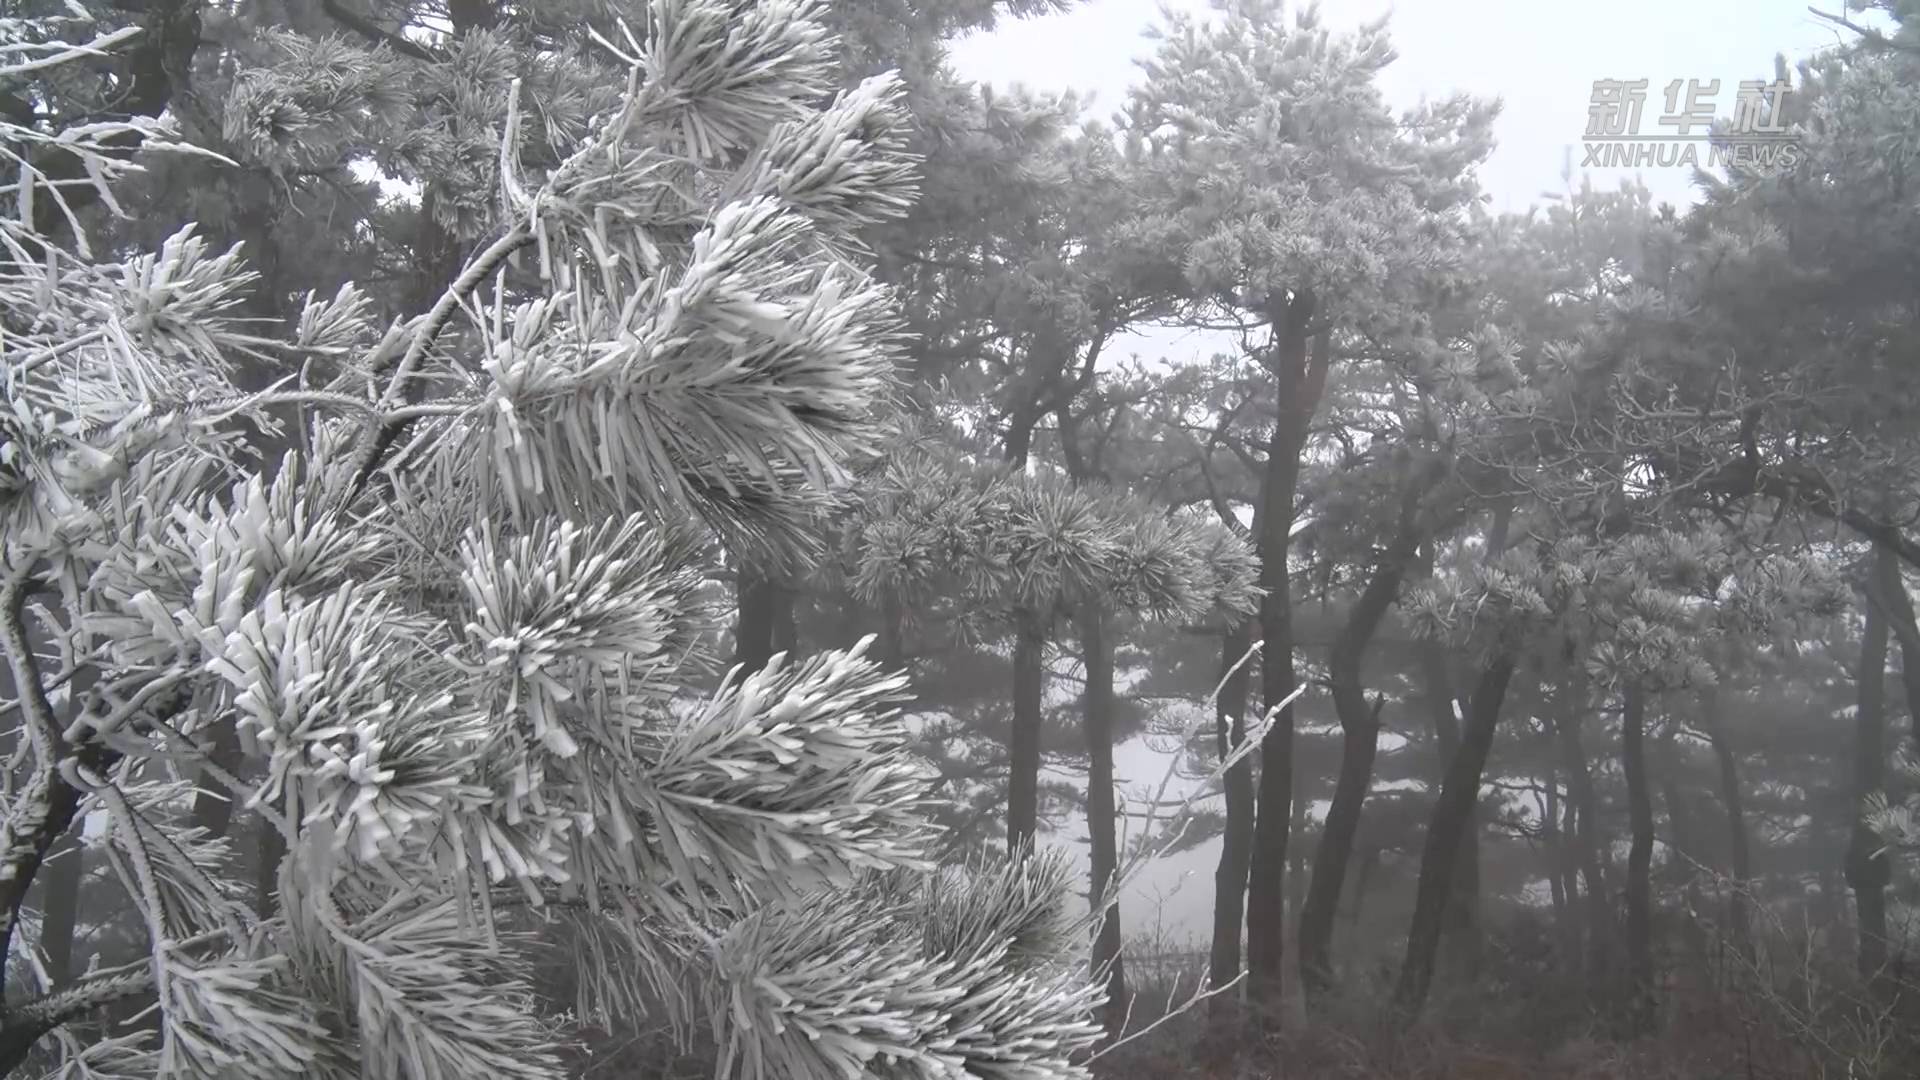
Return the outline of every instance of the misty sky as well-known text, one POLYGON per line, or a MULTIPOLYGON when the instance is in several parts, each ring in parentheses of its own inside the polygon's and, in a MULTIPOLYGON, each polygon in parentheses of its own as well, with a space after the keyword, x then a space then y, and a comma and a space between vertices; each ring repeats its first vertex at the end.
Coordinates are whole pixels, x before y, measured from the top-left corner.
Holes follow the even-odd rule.
MULTIPOLYGON (((1721 80, 1715 112, 1729 116, 1740 79, 1771 78, 1776 52, 1794 62, 1841 40, 1836 29, 1808 12, 1805 0, 1628 0, 1563 6, 1518 0, 1355 0, 1322 5, 1332 26, 1346 28, 1391 10, 1391 32, 1400 56, 1382 78, 1390 102, 1400 108, 1460 90, 1501 99, 1505 107, 1495 129, 1500 145, 1481 174, 1495 210, 1524 210, 1544 192, 1562 190, 1560 175, 1569 146, 1577 173, 1594 79, 1647 79, 1650 83, 1641 131, 1656 134, 1664 87, 1675 79, 1721 80)), ((1153 48, 1143 31, 1158 21, 1158 0, 1092 0, 1065 14, 1012 22, 993 32, 960 41, 952 50, 954 65, 965 77, 1005 85, 1020 82, 1038 89, 1092 92, 1094 114, 1107 119, 1118 109, 1138 72, 1134 62, 1153 48)), ((1641 176, 1657 199, 1684 205, 1692 200, 1685 168, 1642 170, 1641 176)), ((1612 187, 1635 169, 1591 169, 1595 185, 1612 187)), ((1203 13, 1206 0, 1167 0, 1171 8, 1203 13)), ((1830 0, 1822 10, 1839 10, 1842 0, 1830 0)))

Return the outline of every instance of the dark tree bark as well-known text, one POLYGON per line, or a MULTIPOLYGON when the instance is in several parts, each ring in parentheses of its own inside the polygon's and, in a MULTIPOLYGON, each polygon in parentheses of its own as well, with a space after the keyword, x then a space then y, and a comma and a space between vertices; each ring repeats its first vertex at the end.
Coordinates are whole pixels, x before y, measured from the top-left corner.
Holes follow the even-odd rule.
POLYGON ((1361 701, 1362 715, 1350 725, 1343 719, 1344 743, 1340 773, 1312 867, 1312 879, 1299 915, 1298 942, 1301 985, 1311 1003, 1333 987, 1331 952, 1335 916, 1366 794, 1371 785, 1384 697, 1376 697, 1371 706, 1361 701))
POLYGON ((1368 705, 1360 676, 1366 650, 1393 601, 1418 551, 1420 539, 1415 520, 1421 490, 1416 481, 1404 496, 1397 531, 1331 649, 1329 669, 1333 700, 1343 733, 1341 767, 1313 864, 1311 883, 1299 916, 1298 939, 1301 986, 1311 1000, 1332 987, 1331 949, 1335 919, 1364 802, 1372 783, 1384 697, 1368 705))
MULTIPOLYGON (((1478 949, 1478 901, 1479 855, 1478 802, 1469 809, 1470 820, 1461 837, 1461 848, 1449 891, 1442 927, 1442 939, 1455 967, 1471 972, 1478 949)), ((1427 701, 1437 749, 1437 773, 1432 782, 1435 791, 1443 784, 1446 772, 1458 751, 1460 736, 1452 674, 1445 649, 1435 641, 1420 642, 1420 663, 1426 687, 1423 697, 1427 701)))
POLYGON ((1092 951, 1092 971, 1095 978, 1104 977, 1108 992, 1105 1025, 1110 1035, 1117 1035, 1127 1015, 1128 995, 1121 952, 1121 919, 1117 901, 1107 907, 1107 894, 1118 868, 1113 748, 1114 666, 1112 648, 1100 611, 1090 609, 1077 616, 1085 659, 1084 736, 1089 759, 1087 814, 1090 840, 1091 900, 1095 910, 1106 907, 1092 951))
MULTIPOLYGON (((1478 978, 1482 941, 1479 916, 1480 866, 1479 802, 1476 796, 1460 846, 1442 922, 1442 954, 1441 975, 1469 983, 1478 978)), ((1434 788, 1438 788, 1459 747, 1459 701, 1447 652, 1437 641, 1423 641, 1418 647, 1426 700, 1439 753, 1434 788)), ((1487 535, 1485 559, 1499 558, 1508 545, 1513 509, 1511 501, 1501 501, 1495 508, 1487 535)), ((1429 547, 1420 553, 1422 574, 1432 574, 1432 553, 1429 547)))
POLYGON ((81 840, 80 829, 70 828, 56 841, 43 868, 45 889, 42 900, 42 926, 39 944, 45 955, 52 990, 65 989, 74 979, 74 950, 81 885, 84 876, 86 849, 81 840))
POLYGON ((1559 770, 1550 764, 1544 777, 1543 838, 1548 854, 1550 896, 1554 911, 1560 961, 1578 982, 1583 961, 1581 946, 1582 937, 1575 860, 1570 839, 1573 826, 1569 803, 1561 797, 1559 770))
MULTIPOLYGON (((1317 305, 1311 293, 1302 291, 1268 314, 1277 340, 1269 365, 1279 380, 1281 408, 1270 436, 1261 499, 1265 512, 1256 544, 1260 561, 1259 585, 1265 590, 1258 615, 1264 642, 1261 664, 1263 698, 1267 709, 1289 698, 1296 688, 1289 560, 1296 491, 1311 419, 1324 389, 1332 342, 1324 333, 1314 339, 1309 357, 1309 325, 1317 305)), ((1294 711, 1290 703, 1279 709, 1262 743, 1256 819, 1248 884, 1247 955, 1249 997, 1262 1006, 1262 1020, 1276 1025, 1283 980, 1286 875, 1293 800, 1294 711)))
POLYGON ((898 670, 906 665, 905 618, 904 605, 898 596, 888 590, 881 599, 880 626, 879 634, 880 662, 889 669, 898 670))
MULTIPOLYGON (((221 783, 203 771, 191 810, 193 823, 205 830, 210 838, 226 837, 233 818, 233 794, 221 783)), ((232 774, 237 773, 241 765, 242 751, 238 730, 231 721, 213 725, 207 737, 207 755, 213 766, 232 774)))
POLYGON ((1565 860, 1565 846, 1562 841, 1560 827, 1561 801, 1559 797, 1557 771, 1549 765, 1546 775, 1540 779, 1543 796, 1542 819, 1542 839, 1548 855, 1549 869, 1548 875, 1550 900, 1558 923, 1565 923, 1567 911, 1567 895, 1565 878, 1562 871, 1565 860))
POLYGON ((1447 901, 1461 848, 1461 835, 1469 828, 1498 723, 1501 708, 1515 668, 1513 654, 1502 651, 1487 662, 1472 693, 1458 751, 1450 763, 1426 835, 1406 953, 1394 993, 1395 1010, 1408 1019, 1421 1013, 1431 986, 1447 901))
POLYGON ((734 664, 741 666, 747 674, 761 670, 776 653, 787 652, 789 661, 796 659, 791 654, 797 642, 793 592, 789 587, 747 567, 742 566, 737 583, 737 608, 734 664))
POLYGON ((1909 737, 1920 742, 1920 629, 1910 597, 1905 585, 1900 558, 1883 545, 1876 547, 1874 565, 1867 593, 1869 603, 1879 606, 1891 632, 1899 645, 1901 677, 1909 718, 1909 737))
POLYGON ((1709 962, 1708 942, 1698 920, 1691 915, 1701 910, 1698 865, 1701 852, 1694 826, 1695 814, 1686 797, 1676 735, 1677 724, 1669 723, 1659 745, 1659 763, 1654 767, 1659 778, 1673 856, 1670 865, 1670 874, 1680 883, 1685 901, 1687 917, 1681 920, 1681 934, 1692 971, 1705 971, 1709 962))
MULTIPOLYGON (((1244 759, 1229 768, 1223 777, 1226 818, 1221 854, 1216 870, 1212 941, 1210 953, 1210 982, 1216 989, 1238 977, 1241 969, 1241 938, 1254 820, 1255 804, 1251 761, 1244 759)), ((1227 632, 1222 649, 1222 680, 1216 706, 1216 721, 1222 758, 1238 748, 1246 739, 1246 711, 1253 660, 1234 669, 1252 645, 1253 628, 1250 622, 1239 622, 1227 632)))
MULTIPOLYGON (((1307 881, 1307 845, 1295 843, 1291 846, 1286 880, 1285 925, 1297 934, 1298 914, 1304 904, 1307 881)), ((1305 783, 1295 783, 1293 787, 1291 836, 1304 836, 1311 821, 1311 810, 1314 792, 1305 783)))
POLYGON ((1569 836, 1580 878, 1584 879, 1583 923, 1586 936, 1586 985, 1590 1003, 1600 1005, 1608 999, 1612 972, 1613 915, 1605 886, 1600 853, 1602 837, 1593 782, 1581 732, 1587 708, 1587 686, 1579 657, 1573 657, 1559 690, 1554 723, 1562 754, 1562 766, 1568 774, 1568 800, 1577 827, 1569 836))
POLYGON ((1737 756, 1721 716, 1718 694, 1710 687, 1701 694, 1701 717, 1717 766, 1719 798, 1727 819, 1729 847, 1729 875, 1733 884, 1727 912, 1730 936, 1734 947, 1745 955, 1751 944, 1751 925, 1748 899, 1751 877, 1750 835, 1746 820, 1737 756))
POLYGON ((1379 867, 1381 852, 1378 847, 1368 846, 1362 854, 1355 875, 1352 900, 1348 910, 1349 926, 1356 929, 1360 924, 1364 905, 1373 873, 1379 867))
POLYGON ((264 818, 257 818, 255 826, 259 856, 255 869, 255 907, 261 919, 271 919, 277 911, 280 865, 286 854, 286 839, 264 818))
MULTIPOLYGON (((1481 912, 1481 805, 1476 793, 1461 840, 1461 849, 1443 922, 1441 977, 1472 985, 1479 978, 1483 944, 1481 912)), ((1508 546, 1514 506, 1509 498, 1495 505, 1486 540, 1485 559, 1490 562, 1503 554, 1508 546)))
MULTIPOLYGON (((83 828, 69 828, 58 837, 48 857, 42 902, 42 926, 39 945, 46 956, 53 991, 63 989, 73 980, 73 950, 86 858, 86 848, 81 835, 83 828)), ((89 665, 77 668, 69 684, 68 723, 79 718, 91 691, 98 682, 98 671, 89 665)))
MULTIPOLYGON (((1887 748, 1885 713, 1885 675, 1889 642, 1888 622, 1878 604, 1866 604, 1861 660, 1856 676, 1858 699, 1853 751, 1852 785, 1854 814, 1845 866, 1846 880, 1854 895, 1858 921, 1858 967, 1863 978, 1876 981, 1882 977, 1887 961, 1887 916, 1885 890, 1890 880, 1890 867, 1880 841, 1862 818, 1869 798, 1884 789, 1887 748)), ((1892 556, 1884 547, 1876 549, 1874 576, 1883 575, 1882 564, 1892 556)))
POLYGON ((1010 768, 1007 821, 1009 851, 1017 853, 1030 848, 1037 828, 1040 740, 1043 712, 1045 635, 1039 616, 1029 612, 1021 614, 1016 632, 1013 662, 1013 712, 1010 736, 1010 768))
POLYGON ((1626 886, 1627 931, 1627 955, 1630 989, 1627 1020, 1634 1035, 1645 1034, 1651 1027, 1654 1015, 1651 939, 1651 859, 1654 840, 1654 821, 1645 752, 1645 713, 1644 690, 1631 682, 1623 690, 1622 767, 1628 793, 1631 837, 1626 886))

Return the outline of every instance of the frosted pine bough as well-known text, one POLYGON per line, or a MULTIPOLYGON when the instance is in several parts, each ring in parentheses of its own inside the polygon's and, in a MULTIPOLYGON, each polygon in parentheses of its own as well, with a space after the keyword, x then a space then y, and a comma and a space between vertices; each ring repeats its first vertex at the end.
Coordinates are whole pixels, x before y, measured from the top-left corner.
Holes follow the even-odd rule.
MULTIPOLYGON (((683 690, 710 663, 697 557, 715 534, 754 557, 798 559, 847 457, 872 449, 899 342, 889 298, 858 267, 855 229, 903 210, 912 192, 894 80, 879 77, 832 99, 831 46, 810 3, 655 0, 621 42, 600 42, 633 72, 621 104, 539 176, 515 160, 517 106, 503 122, 498 229, 429 313, 383 328, 358 289, 313 298, 281 337, 235 314, 252 280, 241 257, 181 232, 159 252, 115 263, 34 232, 33 199, 61 198, 60 186, 21 182, 0 279, 6 406, 0 440, 7 718, 16 728, 0 828, 0 934, 11 984, 0 1023, 0 1070, 49 1067, 60 1077, 536 1077, 561 1075, 560 1054, 576 1021, 632 1026, 653 1014, 712 1030, 724 1075, 1050 1078, 1081 1075, 1097 990, 1073 966, 1067 866, 1050 858, 935 875, 925 861, 924 784, 893 706, 904 685, 855 650, 730 676, 706 698, 683 690), (107 872, 87 885, 121 893, 144 954, 51 988, 23 902, 52 843, 82 828, 107 872), (574 1015, 548 1016, 523 974, 539 950, 556 948, 581 978, 574 1015), (259 821, 284 849, 260 906, 235 855, 259 821), (232 381, 239 357, 267 358, 289 375, 266 392, 243 394, 232 381), (219 837, 194 824, 208 788, 233 801, 236 821, 219 837), (262 461, 240 421, 284 429, 296 450, 262 461)), ((102 187, 131 167, 85 131, 67 139, 102 187)), ((26 169, 54 135, 6 128, 11 163, 26 169)), ((76 53, 57 44, 6 53, 8 76, 76 53)), ((23 40, 85 39, 85 24, 47 23, 23 40)))

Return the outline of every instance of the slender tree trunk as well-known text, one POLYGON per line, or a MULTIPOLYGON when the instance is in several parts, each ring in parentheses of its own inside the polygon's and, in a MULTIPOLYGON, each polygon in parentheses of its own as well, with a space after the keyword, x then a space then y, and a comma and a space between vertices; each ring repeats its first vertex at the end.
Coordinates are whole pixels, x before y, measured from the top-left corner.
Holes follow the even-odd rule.
MULTIPOLYGON (((1316 307, 1312 294, 1301 292, 1271 317, 1277 339, 1273 366, 1281 379, 1283 405, 1270 438, 1262 492, 1263 526, 1257 538, 1262 596, 1259 619, 1263 639, 1262 690, 1267 709, 1288 699, 1296 689, 1289 561, 1296 489, 1311 420, 1324 387, 1331 345, 1324 333, 1313 342, 1313 357, 1308 358, 1308 324, 1316 307)), ((1279 709, 1262 743, 1256 819, 1248 885, 1247 954, 1249 998, 1263 1006, 1261 1020, 1277 1027, 1283 984, 1286 876, 1293 803, 1294 710, 1291 703, 1279 709)))
POLYGON ((1729 857, 1729 874, 1733 887, 1730 895, 1727 915, 1733 947, 1745 955, 1751 947, 1751 923, 1748 903, 1751 877, 1750 836, 1746 821, 1737 757, 1721 716, 1719 698, 1716 690, 1709 688, 1702 693, 1701 707, 1702 721, 1717 763, 1719 795, 1728 823, 1729 857))
POLYGON ((1443 963, 1441 971, 1443 979, 1452 980, 1464 985, 1478 981, 1483 940, 1480 915, 1481 846, 1479 801, 1477 797, 1469 810, 1460 841, 1460 848, 1443 917, 1441 942, 1443 963))
POLYGON ((261 919, 271 919, 277 911, 280 865, 286 854, 285 838, 263 817, 257 817, 255 825, 256 842, 259 858, 255 870, 255 905, 261 919))
POLYGON ((1357 929, 1360 924, 1364 905, 1373 873, 1377 869, 1380 862, 1380 848, 1368 846, 1362 855, 1355 876, 1352 900, 1348 911, 1349 927, 1357 929))
MULTIPOLYGON (((1470 980, 1476 968, 1479 948, 1478 919, 1479 859, 1478 799, 1469 810, 1469 822, 1461 837, 1461 849, 1451 883, 1442 925, 1442 937, 1449 968, 1470 980)), ((1433 790, 1438 791, 1461 743, 1452 678, 1444 649, 1436 642, 1423 642, 1420 646, 1421 663, 1438 755, 1433 790)))
MULTIPOLYGON (((1884 790, 1887 747, 1885 712, 1885 675, 1889 642, 1888 622, 1878 604, 1865 604, 1865 624, 1860 665, 1856 676, 1858 697, 1853 756, 1853 819, 1845 868, 1846 880, 1854 895, 1858 922, 1858 965, 1862 978, 1877 981, 1883 976, 1887 958, 1887 918, 1885 890, 1890 880, 1890 868, 1879 839, 1866 824, 1863 816, 1868 799, 1884 790)), ((1885 562, 1894 556, 1886 548, 1875 548, 1874 576, 1881 579, 1885 562)))
POLYGON ((1564 925, 1567 912, 1567 894, 1562 869, 1565 859, 1565 850, 1560 831, 1560 804, 1557 772, 1549 764, 1546 775, 1540 779, 1543 795, 1542 818, 1542 840, 1547 852, 1549 868, 1548 877, 1550 900, 1558 924, 1564 925))
POLYGON ((741 566, 737 583, 737 608, 734 663, 743 668, 743 675, 762 670, 775 653, 792 651, 797 637, 792 589, 748 567, 741 566))
MULTIPOLYGON (((42 929, 39 944, 47 958, 48 972, 54 989, 63 988, 74 979, 74 947, 87 850, 83 841, 84 821, 77 821, 56 840, 44 869, 45 875, 42 902, 42 929)), ((98 680, 98 670, 90 665, 77 668, 69 684, 67 719, 70 724, 82 714, 87 700, 98 680)))
POLYGON ((1089 762, 1087 805, 1091 869, 1091 900, 1096 911, 1106 906, 1092 952, 1093 977, 1106 979, 1108 999, 1105 1021, 1109 1035, 1117 1035, 1127 1013, 1128 995, 1121 954, 1121 919, 1117 901, 1106 907, 1108 891, 1118 867, 1115 819, 1113 723, 1114 669, 1112 649, 1101 612, 1091 609, 1080 613, 1078 620, 1085 659, 1084 733, 1089 762))
POLYGON ((74 980, 74 949, 85 864, 86 848, 80 837, 85 824, 77 822, 55 842, 43 867, 42 929, 39 944, 45 954, 52 989, 63 989, 74 980))
POLYGON ((1418 554, 1421 540, 1417 520, 1425 469, 1409 476, 1407 490, 1402 496, 1396 532, 1331 649, 1329 667, 1332 695, 1343 736, 1340 773, 1315 856, 1310 886, 1300 911, 1298 933, 1300 982, 1310 1001, 1332 987, 1331 953, 1334 924, 1363 805, 1372 784, 1384 697, 1368 706, 1361 678, 1365 652, 1418 554))
MULTIPOLYGON (((1221 854, 1216 870, 1212 941, 1210 955, 1210 982, 1216 989, 1239 977, 1241 966, 1241 939, 1255 807, 1251 760, 1244 759, 1229 768, 1223 777, 1226 818, 1221 854)), ((1246 711, 1253 660, 1234 669, 1252 646, 1253 624, 1242 621, 1229 630, 1223 643, 1221 667, 1223 680, 1215 707, 1222 758, 1240 746, 1246 738, 1246 711)))
MULTIPOLYGON (((1298 915, 1304 905, 1307 882, 1307 844, 1291 844, 1286 882, 1285 925, 1293 939, 1297 940, 1298 915)), ((1296 782, 1293 786, 1291 836, 1304 838, 1311 823, 1311 809, 1317 793, 1305 783, 1296 782)))
POLYGON ((889 589, 881 599, 881 624, 879 636, 880 658, 883 665, 892 670, 898 670, 906 665, 905 640, 905 616, 904 605, 897 595, 889 589))
POLYGON ((1651 939, 1651 860, 1654 841, 1654 821, 1645 753, 1645 711, 1644 692, 1637 684, 1629 683, 1623 691, 1622 766, 1629 799, 1631 838, 1626 887, 1627 929, 1627 954, 1630 988, 1628 1019, 1633 1034, 1645 1034, 1651 1027, 1654 1015, 1651 939))
POLYGON ((1544 779, 1543 833, 1549 861, 1548 873, 1551 901, 1554 909, 1559 957, 1577 982, 1583 959, 1580 946, 1582 938, 1578 909, 1577 885, 1571 871, 1574 861, 1570 839, 1572 824, 1568 805, 1559 792, 1559 770, 1549 764, 1544 779))
POLYGON ((1579 657, 1574 657, 1560 688, 1555 728, 1561 746, 1563 767, 1568 772, 1568 796, 1578 829, 1569 836, 1578 862, 1579 875, 1585 882, 1584 926, 1586 933, 1586 977, 1590 1003, 1601 1006, 1610 996, 1612 973, 1613 916, 1602 873, 1600 852, 1602 836, 1592 778, 1581 732, 1587 708, 1587 686, 1579 657))
POLYGON ((1340 773, 1313 864, 1311 883, 1300 912, 1298 931, 1299 975, 1310 1005, 1333 987, 1331 951, 1335 916, 1366 794, 1370 790, 1379 734, 1379 716, 1386 699, 1377 696, 1371 706, 1361 701, 1361 714, 1350 723, 1342 721, 1344 743, 1340 773))
POLYGON ((1879 605, 1900 650, 1900 673, 1909 719, 1909 737, 1920 743, 1920 629, 1905 582, 1900 558, 1885 546, 1878 546, 1868 592, 1869 602, 1879 605))
POLYGON ((1693 973, 1706 972, 1709 964, 1709 952, 1707 940, 1695 915, 1701 909, 1698 868, 1700 851, 1693 826, 1694 815, 1684 795, 1675 724, 1670 723, 1660 745, 1661 762, 1657 767, 1669 830, 1669 840, 1673 853, 1669 869, 1681 886, 1685 902, 1685 916, 1681 922, 1681 934, 1693 973))
POLYGON ((1341 767, 1313 866, 1311 884, 1300 912, 1298 934, 1301 985, 1310 1000, 1332 987, 1331 945, 1335 919, 1364 802, 1372 784, 1384 697, 1368 706, 1361 679, 1364 654, 1418 553, 1420 540, 1416 519, 1422 485, 1416 480, 1403 498, 1398 529, 1332 648, 1329 669, 1332 694, 1343 736, 1341 767))
MULTIPOLYGON (((1443 921, 1441 976, 1468 985, 1478 981, 1483 947, 1481 916, 1481 803, 1476 791, 1461 839, 1461 848, 1443 921)), ((1489 563, 1499 558, 1508 547, 1514 507, 1512 499, 1502 499, 1494 508, 1487 534, 1483 558, 1489 563)))
POLYGON ((1395 1009, 1409 1019, 1421 1013, 1432 981, 1445 911, 1461 849, 1461 835, 1470 827, 1503 702, 1515 668, 1513 655, 1503 652, 1493 657, 1484 668, 1472 693, 1458 751, 1451 761, 1427 831, 1405 957, 1394 993, 1395 1009))
POLYGON ((1010 737, 1010 770, 1007 819, 1009 852, 1019 853, 1031 845, 1037 828, 1038 786, 1044 681, 1043 667, 1045 639, 1039 615, 1023 611, 1016 632, 1013 662, 1013 713, 1010 737))
MULTIPOLYGON (((220 838, 227 835, 233 816, 233 794, 224 785, 203 772, 193 801, 191 815, 194 824, 205 830, 209 838, 220 838)), ((241 764, 242 751, 238 730, 230 720, 215 723, 208 733, 207 755, 213 765, 232 774, 238 772, 241 764)))

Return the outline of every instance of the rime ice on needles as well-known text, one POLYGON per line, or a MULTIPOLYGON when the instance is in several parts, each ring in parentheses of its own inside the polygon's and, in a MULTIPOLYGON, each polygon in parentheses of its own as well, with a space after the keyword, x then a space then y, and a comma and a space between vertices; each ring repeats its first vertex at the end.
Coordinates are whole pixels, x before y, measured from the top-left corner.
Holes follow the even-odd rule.
MULTIPOLYGON (((0 824, 0 944, 23 951, 38 931, 12 919, 49 843, 85 814, 105 822, 107 863, 135 912, 147 955, 55 996, 28 985, 0 1032, 43 1047, 74 1076, 423 1078, 559 1076, 563 1018, 545 1016, 525 978, 530 950, 560 948, 581 979, 582 1014, 616 1022, 702 1017, 745 1076, 1082 1077, 1096 990, 1059 957, 1069 875, 1044 861, 972 868, 956 883, 927 878, 924 784, 896 706, 904 683, 853 649, 731 674, 704 700, 684 688, 711 660, 697 561, 714 536, 792 560, 853 455, 873 452, 900 342, 891 299, 860 266, 857 227, 901 214, 913 195, 896 78, 881 75, 831 99, 833 49, 813 0, 656 0, 575 62, 626 76, 624 93, 596 89, 488 32, 460 41, 451 66, 337 40, 282 40, 225 102, 226 138, 272 169, 332 161, 430 99, 461 114, 412 163, 447 180, 449 213, 478 252, 429 310, 382 328, 359 287, 307 298, 285 331, 236 317, 253 280, 243 258, 182 231, 155 251, 106 262, 36 232, 34 201, 62 197, 32 163, 51 135, 0 128, 22 182, 4 240, 4 572, 0 627, 34 757, 0 824), (196 825, 189 806, 213 792, 284 847, 269 914, 257 910, 222 838, 196 825), (267 429, 297 409, 297 450, 263 468, 234 421, 267 429), (95 1040, 104 1006, 157 1004, 155 1031, 95 1040), (250 394, 229 378, 240 357, 280 364, 284 379, 250 394)), ((1026 524, 968 570, 1032 595, 1121 573, 1139 605, 1185 614, 1249 586, 1244 558, 1201 567, 1172 548, 1220 542, 1177 520, 1110 532, 1118 505, 1064 489, 987 487, 970 506, 1018 505, 1026 524)), ((107 137, 143 136, 147 152, 184 151, 159 125, 115 125, 64 138, 110 209, 112 181, 142 161, 107 137)), ((124 32, 67 48, 49 22, 31 65, 124 45, 124 32)))

